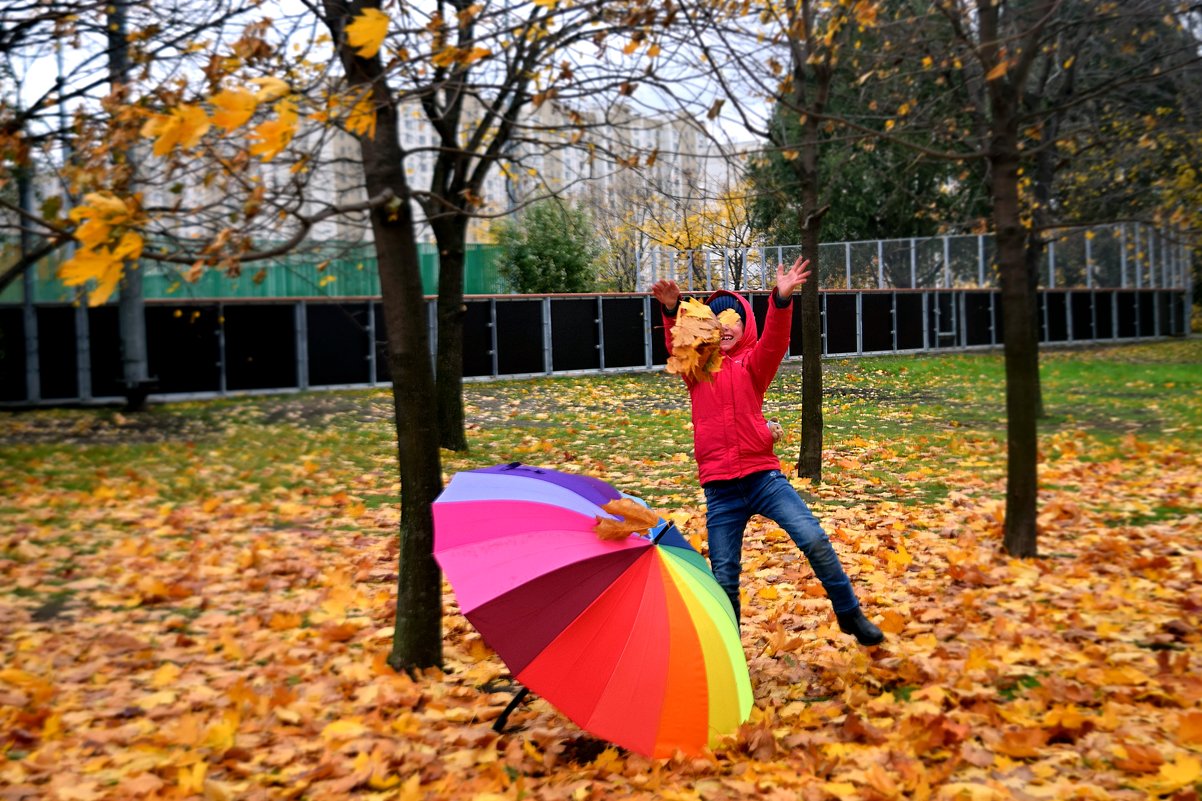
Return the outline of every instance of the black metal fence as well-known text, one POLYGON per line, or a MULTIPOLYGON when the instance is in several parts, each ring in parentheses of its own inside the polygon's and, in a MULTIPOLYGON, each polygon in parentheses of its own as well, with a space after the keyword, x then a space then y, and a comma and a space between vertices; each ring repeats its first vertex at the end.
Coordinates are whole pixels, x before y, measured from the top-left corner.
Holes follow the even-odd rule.
MULTIPOLYGON (((383 347, 385 337, 379 300, 366 299, 316 300, 147 302, 146 321, 153 399, 261 391, 374 385, 390 380, 383 347)), ((468 297, 464 325, 464 374, 466 378, 513 377, 559 373, 657 369, 667 362, 658 306, 648 295, 589 295, 468 297)), ((115 400, 122 396, 120 343, 116 306, 41 305, 30 308, 0 305, 0 405, 52 404, 115 400)), ((1000 294, 989 289, 839 291, 822 291, 824 353, 832 357, 993 347, 1003 342, 1000 294)), ((1080 289, 1040 291, 1041 342, 1061 344, 1183 336, 1189 331, 1189 302, 1183 289, 1080 289)), ((751 293, 755 314, 762 325, 769 295, 751 293)), ((800 352, 800 316, 795 316, 792 356, 800 352)), ((434 311, 432 299, 426 309, 434 342, 434 311)))

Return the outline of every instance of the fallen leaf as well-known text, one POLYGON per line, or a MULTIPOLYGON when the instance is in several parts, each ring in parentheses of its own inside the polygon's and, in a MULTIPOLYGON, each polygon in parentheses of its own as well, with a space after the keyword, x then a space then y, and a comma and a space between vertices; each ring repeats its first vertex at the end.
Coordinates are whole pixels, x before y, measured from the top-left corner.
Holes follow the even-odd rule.
POLYGON ((651 528, 658 524, 661 518, 659 513, 644 506, 629 498, 621 498, 609 502, 602 506, 603 510, 617 516, 617 520, 597 516, 594 530, 598 538, 604 540, 624 540, 633 534, 644 534, 651 528))

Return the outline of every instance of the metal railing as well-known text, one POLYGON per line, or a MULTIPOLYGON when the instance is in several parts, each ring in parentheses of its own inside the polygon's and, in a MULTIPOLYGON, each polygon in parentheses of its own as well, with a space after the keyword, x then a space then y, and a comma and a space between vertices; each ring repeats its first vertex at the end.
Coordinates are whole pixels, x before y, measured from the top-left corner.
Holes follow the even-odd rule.
MULTIPOLYGON (((992 233, 828 243, 820 244, 816 268, 820 289, 980 289, 997 287, 996 255, 992 233)), ((1102 288, 1125 289, 1187 288, 1190 281, 1190 252, 1184 241, 1170 232, 1134 222, 1058 230, 1049 235, 1039 269, 1039 288, 1102 288)), ((651 247, 636 253, 638 289, 646 290, 659 279, 670 278, 691 291, 719 289, 752 290, 768 288, 773 281, 776 263, 788 264, 803 252, 799 245, 760 245, 743 247, 720 247, 690 250, 651 247)))

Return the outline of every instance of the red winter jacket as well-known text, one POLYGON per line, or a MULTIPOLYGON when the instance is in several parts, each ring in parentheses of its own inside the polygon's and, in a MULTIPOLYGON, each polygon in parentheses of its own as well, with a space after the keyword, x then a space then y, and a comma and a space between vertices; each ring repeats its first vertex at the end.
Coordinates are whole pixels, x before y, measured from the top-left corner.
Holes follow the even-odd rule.
MULTIPOLYGON (((741 296, 722 289, 710 295, 706 303, 723 294, 735 296, 743 306, 746 321, 742 340, 724 356, 720 369, 709 382, 685 381, 690 393, 694 434, 694 446, 701 485, 718 480, 740 478, 759 471, 780 469, 780 462, 775 455, 773 439, 762 410, 764 396, 789 348, 793 303, 779 309, 774 298, 770 299, 763 338, 757 338, 757 325, 749 302, 741 296)), ((671 333, 677 318, 664 314, 666 344, 671 353, 671 333)))

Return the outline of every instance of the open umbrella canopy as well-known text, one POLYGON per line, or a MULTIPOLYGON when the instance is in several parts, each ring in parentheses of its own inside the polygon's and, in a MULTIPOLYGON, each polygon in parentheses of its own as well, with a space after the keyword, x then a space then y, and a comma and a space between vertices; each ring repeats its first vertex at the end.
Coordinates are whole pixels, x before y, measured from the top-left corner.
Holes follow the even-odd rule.
POLYGON ((587 731, 636 752, 655 757, 671 756, 677 749, 693 755, 746 721, 752 702, 750 683, 733 610, 702 558, 670 523, 661 520, 646 536, 634 535, 615 540, 597 537, 597 520, 615 518, 601 507, 625 496, 608 484, 595 478, 514 464, 458 473, 434 505, 435 556, 455 591, 461 610, 508 666, 517 680, 550 702, 587 731))

